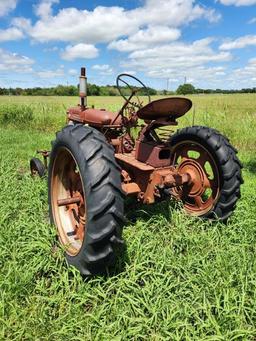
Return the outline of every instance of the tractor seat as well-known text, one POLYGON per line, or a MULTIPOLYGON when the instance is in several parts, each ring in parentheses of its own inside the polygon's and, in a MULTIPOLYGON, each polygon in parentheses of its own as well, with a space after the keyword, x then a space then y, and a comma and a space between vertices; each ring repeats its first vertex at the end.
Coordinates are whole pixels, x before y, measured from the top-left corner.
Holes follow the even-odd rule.
POLYGON ((121 125, 121 119, 120 115, 116 120, 116 118, 118 114, 117 113, 109 112, 103 109, 93 109, 89 108, 83 111, 83 113, 85 122, 93 126, 112 125, 121 125))
POLYGON ((169 118, 167 117, 177 118, 182 116, 191 109, 192 105, 192 101, 186 98, 174 97, 170 97, 172 98, 167 98, 153 101, 149 103, 138 111, 137 114, 140 119, 149 120, 156 120, 160 118, 169 118))

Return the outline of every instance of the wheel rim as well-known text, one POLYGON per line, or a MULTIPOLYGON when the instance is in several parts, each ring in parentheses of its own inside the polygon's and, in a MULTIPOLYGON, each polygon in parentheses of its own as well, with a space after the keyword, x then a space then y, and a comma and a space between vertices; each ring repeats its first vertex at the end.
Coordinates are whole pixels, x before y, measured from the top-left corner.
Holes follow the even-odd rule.
POLYGON ((220 189, 220 177, 218 168, 212 154, 203 146, 199 143, 192 141, 185 141, 174 146, 173 155, 173 162, 177 167, 180 174, 189 173, 191 180, 188 184, 173 189, 172 194, 183 201, 185 210, 189 212, 191 215, 200 216, 204 215, 213 209, 219 197, 220 189))
POLYGON ((84 188, 79 169, 74 157, 70 151, 66 148, 63 147, 59 149, 53 164, 51 188, 51 202, 54 221, 57 228, 60 241, 69 255, 74 256, 78 254, 82 246, 85 237, 86 215, 86 202, 84 194, 84 188))

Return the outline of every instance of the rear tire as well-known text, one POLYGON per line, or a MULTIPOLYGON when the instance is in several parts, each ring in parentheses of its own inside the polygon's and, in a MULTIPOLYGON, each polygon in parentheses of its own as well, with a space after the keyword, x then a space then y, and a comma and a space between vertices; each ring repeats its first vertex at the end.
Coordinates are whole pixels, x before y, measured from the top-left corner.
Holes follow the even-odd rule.
POLYGON ((121 238, 124 219, 124 195, 121 188, 121 179, 120 170, 115 160, 113 148, 107 142, 104 136, 94 128, 78 124, 67 126, 61 131, 56 134, 56 139, 52 144, 52 149, 50 157, 48 184, 48 193, 50 217, 52 222, 56 225, 60 241, 66 250, 67 263, 74 266, 84 275, 96 274, 105 272, 107 267, 114 264, 116 256, 116 246, 124 244, 121 238), (65 209, 59 209, 58 199, 63 199, 63 193, 69 193, 73 197, 74 185, 80 181, 81 186, 77 185, 76 195, 80 195, 84 204, 82 208, 80 204, 66 205, 65 209), (77 221, 83 210, 84 216, 84 224, 82 233, 77 233, 77 221), (68 183, 70 169, 76 165, 77 169, 72 171, 77 181, 70 185, 68 183), (76 212, 73 217, 67 214, 71 207, 71 212, 76 212), (64 167, 60 166, 61 161, 64 167))
MULTIPOLYGON (((208 154, 208 159, 210 156, 216 166, 219 180, 218 181, 218 195, 213 202, 213 206, 206 212, 197 212, 197 214, 193 214, 207 219, 226 221, 235 209, 237 201, 241 197, 240 187, 243 182, 241 169, 243 168, 237 156, 237 151, 230 143, 228 139, 215 130, 211 128, 200 126, 193 126, 178 130, 170 139, 170 143, 174 151, 178 150, 177 154, 181 154, 180 150, 185 146, 194 145, 201 146, 208 154)), ((178 166, 177 161, 174 155, 173 163, 178 166)), ((202 168, 207 177, 208 175, 204 165, 202 168)), ((192 162, 197 162, 197 159, 191 158, 192 162)), ((185 197, 183 201, 187 201, 185 197)))

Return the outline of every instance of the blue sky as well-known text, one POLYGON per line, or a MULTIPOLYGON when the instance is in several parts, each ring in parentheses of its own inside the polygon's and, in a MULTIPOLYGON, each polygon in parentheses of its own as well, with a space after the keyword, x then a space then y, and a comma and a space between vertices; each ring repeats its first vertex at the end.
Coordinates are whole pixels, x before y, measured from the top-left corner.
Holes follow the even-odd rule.
POLYGON ((52 0, 0 0, 0 87, 10 87, 54 86, 58 84, 76 84, 80 67, 86 65, 89 81, 99 84, 114 84, 117 73, 128 72, 139 77, 151 86, 160 89, 166 88, 168 81, 170 89, 175 89, 186 79, 197 87, 210 88, 231 88, 256 87, 256 0, 218 0, 214 1, 172 0, 52 0))

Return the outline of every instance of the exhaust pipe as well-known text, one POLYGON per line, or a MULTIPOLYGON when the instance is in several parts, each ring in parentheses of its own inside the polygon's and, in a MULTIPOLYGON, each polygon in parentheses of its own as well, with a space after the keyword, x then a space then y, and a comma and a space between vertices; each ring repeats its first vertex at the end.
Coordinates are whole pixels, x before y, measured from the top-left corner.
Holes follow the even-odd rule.
POLYGON ((87 107, 87 82, 86 73, 86 69, 87 68, 83 67, 81 69, 80 81, 79 90, 79 94, 81 101, 81 106, 83 110, 87 107))

